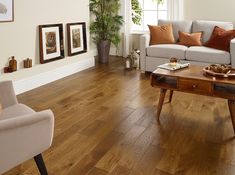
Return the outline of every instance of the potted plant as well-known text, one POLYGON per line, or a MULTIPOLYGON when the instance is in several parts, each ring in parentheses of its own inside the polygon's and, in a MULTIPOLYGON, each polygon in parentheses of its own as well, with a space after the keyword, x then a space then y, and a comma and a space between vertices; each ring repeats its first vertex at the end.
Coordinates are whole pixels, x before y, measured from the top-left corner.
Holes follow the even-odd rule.
POLYGON ((119 15, 120 5, 120 0, 90 0, 90 1, 89 5, 91 14, 94 16, 94 21, 91 22, 90 28, 90 32, 92 36, 93 41, 97 44, 98 55, 100 64, 101 63, 107 63, 109 59, 110 45, 114 44, 117 48, 120 41, 120 30, 123 23, 123 17, 119 15))

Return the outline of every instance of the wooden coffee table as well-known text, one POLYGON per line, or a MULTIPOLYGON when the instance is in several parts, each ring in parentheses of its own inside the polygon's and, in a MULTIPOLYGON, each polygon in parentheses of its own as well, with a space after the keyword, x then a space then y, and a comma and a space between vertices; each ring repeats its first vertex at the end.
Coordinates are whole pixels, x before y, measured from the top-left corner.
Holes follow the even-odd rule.
POLYGON ((228 100, 228 104, 231 116, 234 132, 235 134, 235 79, 220 78, 216 78, 211 76, 208 76, 203 73, 203 67, 190 65, 189 68, 185 68, 180 70, 175 71, 171 71, 158 68, 151 75, 151 85, 154 87, 160 88, 160 94, 159 103, 157 109, 157 119, 159 122, 159 119, 163 104, 165 96, 167 90, 170 90, 170 97, 169 102, 171 102, 173 94, 173 91, 178 91, 208 96, 224 98, 228 100))

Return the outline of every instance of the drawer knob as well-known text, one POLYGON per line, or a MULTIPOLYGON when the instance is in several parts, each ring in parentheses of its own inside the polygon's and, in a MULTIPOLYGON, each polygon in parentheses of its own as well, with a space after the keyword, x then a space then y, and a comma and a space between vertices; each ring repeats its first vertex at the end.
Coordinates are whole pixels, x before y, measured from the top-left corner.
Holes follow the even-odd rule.
POLYGON ((197 85, 194 85, 191 87, 196 88, 197 88, 197 85))

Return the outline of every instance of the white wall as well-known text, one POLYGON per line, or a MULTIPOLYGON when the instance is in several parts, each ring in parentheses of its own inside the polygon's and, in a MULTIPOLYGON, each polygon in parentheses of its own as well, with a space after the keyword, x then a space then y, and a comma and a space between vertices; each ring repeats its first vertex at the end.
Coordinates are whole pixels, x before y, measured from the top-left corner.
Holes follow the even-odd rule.
POLYGON ((190 20, 200 19, 207 20, 213 20, 226 21, 230 21, 235 23, 235 0, 184 0, 184 11, 185 19, 190 20))
MULTIPOLYGON (((89 50, 89 42, 88 43, 88 53, 83 54, 71 57, 67 57, 67 48, 66 23, 77 22, 86 22, 88 28, 89 19, 89 15, 88 0, 15 0, 15 21, 7 23, 0 23, 0 67, 1 71, 0 76, 0 80, 11 79, 15 81, 23 79, 30 76, 35 75, 56 69, 63 66, 71 64, 75 64, 81 60, 85 60, 93 57, 94 53, 89 50), (39 62, 39 42, 38 25, 49 24, 54 24, 57 23, 63 23, 64 27, 65 59, 54 62, 41 65, 39 62), (18 66, 21 70, 14 73, 8 74, 3 74, 3 68, 7 65, 9 57, 15 56, 18 62, 18 66), (33 59, 34 67, 26 70, 22 68, 22 60, 29 57, 33 59)), ((87 29, 88 41, 89 41, 89 33, 87 29)))

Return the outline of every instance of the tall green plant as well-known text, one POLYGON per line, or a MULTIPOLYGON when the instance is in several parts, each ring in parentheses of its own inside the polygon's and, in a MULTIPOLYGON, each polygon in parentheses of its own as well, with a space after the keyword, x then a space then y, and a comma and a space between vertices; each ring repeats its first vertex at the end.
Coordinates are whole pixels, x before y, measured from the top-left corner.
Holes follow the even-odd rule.
POLYGON ((89 5, 91 14, 94 15, 94 21, 91 22, 90 28, 90 32, 92 36, 93 42, 97 43, 102 40, 108 40, 112 43, 117 47, 120 41, 120 32, 119 32, 124 21, 123 22, 123 17, 119 15, 120 5, 120 0, 90 0, 90 1, 89 5))

